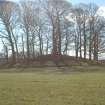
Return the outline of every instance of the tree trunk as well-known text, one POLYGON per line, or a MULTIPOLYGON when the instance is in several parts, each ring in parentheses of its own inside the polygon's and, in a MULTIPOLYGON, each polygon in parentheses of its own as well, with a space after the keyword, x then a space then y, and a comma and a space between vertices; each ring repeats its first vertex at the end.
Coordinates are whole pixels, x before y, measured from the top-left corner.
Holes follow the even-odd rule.
MULTIPOLYGON (((87 51, 86 51, 86 44, 88 43, 86 42, 87 40, 86 32, 85 32, 85 21, 84 21, 84 24, 83 24, 83 34, 84 34, 84 59, 86 59, 86 53, 87 51)), ((85 20, 85 19, 84 19, 85 20)))
POLYGON ((27 49, 27 63, 29 63, 30 57, 30 52, 29 39, 29 30, 27 26, 26 27, 26 37, 27 41, 26 39, 27 49))
POLYGON ((90 29, 89 42, 89 60, 92 60, 92 31, 91 22, 90 25, 90 29))
POLYGON ((94 38, 94 60, 97 61, 98 61, 98 33, 96 31, 94 38))
POLYGON ((81 26, 79 26, 79 39, 80 43, 79 41, 80 47, 79 45, 80 49, 80 58, 82 58, 82 39, 81 30, 81 26))

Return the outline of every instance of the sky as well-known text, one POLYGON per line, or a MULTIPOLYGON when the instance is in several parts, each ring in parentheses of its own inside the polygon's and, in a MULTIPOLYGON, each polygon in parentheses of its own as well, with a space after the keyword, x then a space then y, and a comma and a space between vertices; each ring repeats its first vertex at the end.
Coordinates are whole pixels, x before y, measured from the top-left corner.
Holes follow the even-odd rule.
MULTIPOLYGON (((75 4, 82 3, 86 3, 86 4, 90 3, 94 3, 100 6, 105 6, 105 0, 66 0, 68 1, 72 2, 71 3, 75 5, 75 4)), ((18 0, 9 0, 12 1, 20 1, 18 0)))
POLYGON ((105 0, 67 0, 69 1, 73 4, 82 3, 86 3, 86 4, 90 3, 94 3, 100 6, 105 6, 105 0))

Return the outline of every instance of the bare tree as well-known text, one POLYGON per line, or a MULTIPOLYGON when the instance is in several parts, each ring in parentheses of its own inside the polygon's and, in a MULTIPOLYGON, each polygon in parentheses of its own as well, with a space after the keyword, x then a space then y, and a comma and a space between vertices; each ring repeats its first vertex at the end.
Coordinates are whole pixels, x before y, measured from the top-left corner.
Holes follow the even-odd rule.
POLYGON ((52 35, 53 43, 53 47, 52 54, 53 52, 53 57, 57 59, 58 58, 59 60, 59 56, 61 55, 61 41, 62 43, 61 34, 62 34, 61 31, 61 23, 64 19, 64 15, 70 10, 71 5, 67 2, 63 0, 58 1, 60 0, 48 0, 46 5, 47 5, 45 8, 48 16, 51 23, 52 29, 52 35))
MULTIPOLYGON (((17 43, 15 38, 14 31, 15 29, 13 28, 16 28, 16 24, 13 22, 16 22, 12 20, 14 20, 14 17, 16 20, 16 17, 13 16, 15 15, 14 12, 18 6, 15 4, 14 3, 5 1, 6 2, 2 2, 0 5, 0 17, 2 25, 4 28, 5 29, 1 30, 1 37, 6 39, 10 44, 12 52, 12 63, 16 63, 16 56, 15 49, 15 44, 17 46, 17 43)), ((19 49, 17 47, 16 48, 19 49)))

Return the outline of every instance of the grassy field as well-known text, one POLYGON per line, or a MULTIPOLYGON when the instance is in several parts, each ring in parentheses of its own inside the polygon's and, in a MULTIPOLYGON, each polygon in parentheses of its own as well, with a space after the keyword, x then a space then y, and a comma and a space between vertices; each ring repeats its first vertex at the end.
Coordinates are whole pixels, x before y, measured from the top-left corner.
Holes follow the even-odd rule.
POLYGON ((95 71, 97 72, 83 72, 59 73, 52 73, 44 72, 46 73, 40 72, 35 72, 11 73, 0 73, 0 105, 105 105, 105 72, 99 72, 95 71))

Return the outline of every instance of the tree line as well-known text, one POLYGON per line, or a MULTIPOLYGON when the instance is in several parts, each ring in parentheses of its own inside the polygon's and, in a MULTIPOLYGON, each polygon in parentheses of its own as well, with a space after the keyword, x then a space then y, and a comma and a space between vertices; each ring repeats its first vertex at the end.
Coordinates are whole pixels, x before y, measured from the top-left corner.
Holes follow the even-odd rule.
POLYGON ((32 1, 24 0, 18 3, 7 1, 0 1, 0 40, 2 44, 3 48, 2 52, 7 62, 9 62, 11 58, 11 63, 15 63, 21 60, 29 62, 30 60, 34 60, 36 57, 44 55, 52 54, 52 56, 56 58, 57 57, 61 55, 70 55, 70 51, 76 53, 74 54, 76 58, 82 58, 91 60, 93 59, 97 61, 98 59, 98 55, 105 52, 105 23, 105 19, 102 15, 101 17, 98 12, 97 12, 99 8, 96 4, 92 3, 86 4, 79 4, 75 5, 75 6, 65 0, 36 0, 32 1))

